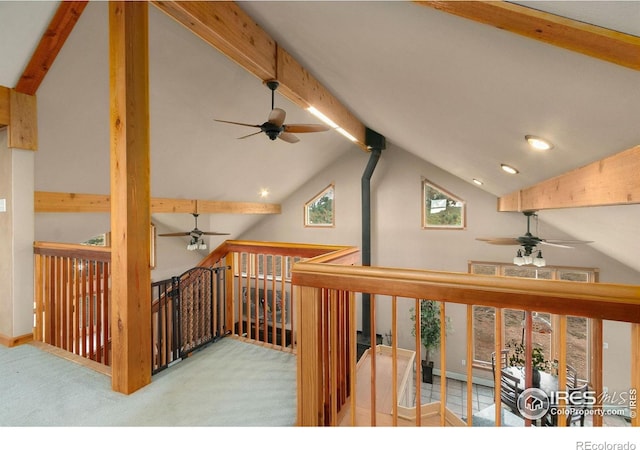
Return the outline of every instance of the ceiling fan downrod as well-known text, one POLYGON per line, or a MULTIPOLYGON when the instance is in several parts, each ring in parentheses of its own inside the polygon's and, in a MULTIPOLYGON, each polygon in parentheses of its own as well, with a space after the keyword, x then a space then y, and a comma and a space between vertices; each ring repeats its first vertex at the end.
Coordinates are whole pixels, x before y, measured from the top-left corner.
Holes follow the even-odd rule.
POLYGON ((273 110, 275 107, 274 99, 275 95, 275 91, 279 86, 279 82, 276 80, 266 80, 265 83, 272 93, 271 96, 271 109, 273 110))

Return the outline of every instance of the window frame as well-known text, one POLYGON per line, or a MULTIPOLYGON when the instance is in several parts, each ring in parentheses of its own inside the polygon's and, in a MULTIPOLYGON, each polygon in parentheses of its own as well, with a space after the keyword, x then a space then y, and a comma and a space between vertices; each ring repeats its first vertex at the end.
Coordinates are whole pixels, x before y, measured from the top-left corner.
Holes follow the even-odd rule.
POLYGON ((304 210, 304 226, 311 228, 330 228, 335 227, 335 218, 336 214, 335 207, 335 187, 334 183, 331 183, 328 185, 317 194, 305 203, 303 208, 304 210), (324 197, 325 197, 328 192, 331 192, 331 223, 312 223, 310 217, 309 208, 314 204, 324 197))
POLYGON ((431 229, 440 230, 444 229, 449 230, 465 230, 466 228, 467 217, 466 210, 466 202, 465 200, 423 177, 422 176, 421 187, 421 223, 422 229, 431 229), (429 223, 428 217, 427 200, 427 188, 430 188, 455 201, 461 203, 460 212, 460 224, 437 224, 429 223))

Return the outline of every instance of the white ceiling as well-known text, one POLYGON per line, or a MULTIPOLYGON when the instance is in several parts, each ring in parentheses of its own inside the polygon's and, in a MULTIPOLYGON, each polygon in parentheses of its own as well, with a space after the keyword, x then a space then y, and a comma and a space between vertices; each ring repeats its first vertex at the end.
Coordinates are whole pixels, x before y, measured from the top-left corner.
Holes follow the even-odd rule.
MULTIPOLYGON (((474 177, 484 181, 484 190, 500 196, 640 144, 640 72, 565 50, 413 3, 401 1, 280 1, 238 2, 244 10, 370 128, 385 136, 390 142, 470 182, 474 177), (556 147, 548 153, 534 153, 526 147, 524 134, 540 135, 553 141, 556 147), (512 177, 498 170, 502 162, 518 167, 520 174, 512 177)), ((235 177, 194 181, 187 185, 154 188, 153 196, 255 201, 258 189, 268 186, 273 194, 269 201, 280 202, 313 174, 347 151, 363 152, 333 132, 301 136, 302 142, 293 145, 254 137, 239 142, 236 138, 252 130, 230 125, 211 123, 213 118, 253 123, 263 123, 270 109, 270 93, 258 80, 203 43, 194 46, 195 55, 171 55, 170 39, 189 40, 192 36, 151 7, 152 22, 167 28, 155 38, 160 64, 183 64, 180 70, 206 73, 210 78, 211 93, 195 87, 183 86, 157 102, 181 102, 186 92, 195 111, 201 110, 202 122, 193 123, 189 146, 194 164, 205 164, 214 142, 218 165, 242 152, 253 154, 246 164, 246 180, 263 179, 264 186, 247 186, 235 177), (233 193, 220 188, 236 182, 233 193)), ((594 240, 593 246, 639 271, 639 246, 634 225, 640 222, 640 206, 630 206, 542 211, 539 218, 579 239, 594 240)), ((0 2, 0 85, 14 87, 58 2, 0 2)), ((580 1, 548 2, 536 1, 519 3, 597 25, 640 36, 640 1, 580 1)), ((275 103, 288 111, 287 122, 318 122, 279 95, 275 103)), ((188 144, 165 130, 155 130, 157 138, 171 141, 177 148, 188 144)), ((186 122, 194 120, 194 115, 171 119, 186 122)), ((88 7, 76 28, 82 25, 88 7)), ((151 77, 162 77, 152 70, 151 77)))

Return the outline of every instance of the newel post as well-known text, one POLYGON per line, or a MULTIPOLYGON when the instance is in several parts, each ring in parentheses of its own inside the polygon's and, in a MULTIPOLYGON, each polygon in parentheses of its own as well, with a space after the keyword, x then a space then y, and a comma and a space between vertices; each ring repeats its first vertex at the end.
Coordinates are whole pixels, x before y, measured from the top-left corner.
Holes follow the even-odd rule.
POLYGON ((297 383, 298 388, 297 403, 297 421, 299 426, 323 426, 322 368, 321 334, 318 328, 321 323, 321 290, 317 288, 293 285, 293 296, 297 301, 297 383))

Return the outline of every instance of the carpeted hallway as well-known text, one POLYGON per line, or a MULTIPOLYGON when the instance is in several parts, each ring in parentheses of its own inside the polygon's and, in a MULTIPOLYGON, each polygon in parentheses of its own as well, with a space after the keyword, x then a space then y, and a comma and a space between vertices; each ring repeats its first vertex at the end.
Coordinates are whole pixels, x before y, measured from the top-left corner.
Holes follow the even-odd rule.
POLYGON ((27 344, 12 348, 0 347, 0 426, 18 427, 29 426, 45 427, 92 426, 136 427, 167 426, 294 426, 296 419, 296 360, 294 355, 243 342, 230 338, 225 338, 195 353, 181 362, 154 376, 150 384, 128 396, 111 391, 111 378, 27 344))

